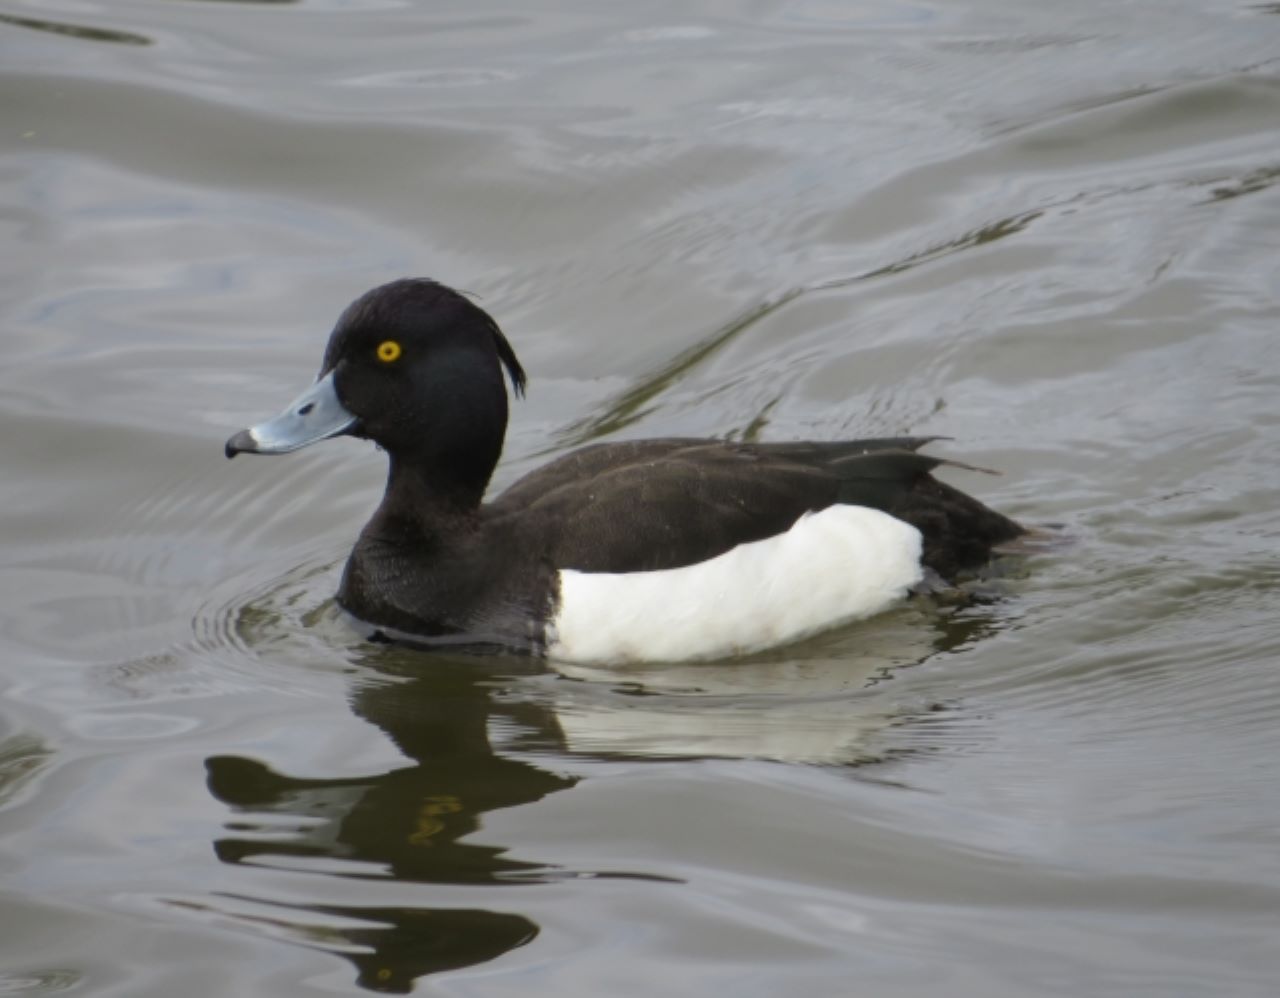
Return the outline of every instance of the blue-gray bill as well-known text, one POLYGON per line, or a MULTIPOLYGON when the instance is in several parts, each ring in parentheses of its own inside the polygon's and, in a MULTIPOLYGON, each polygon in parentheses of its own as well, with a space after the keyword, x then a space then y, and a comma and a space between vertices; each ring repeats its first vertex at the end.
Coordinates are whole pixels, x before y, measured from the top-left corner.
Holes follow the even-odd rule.
POLYGON ((334 373, 330 372, 297 398, 278 416, 237 433, 226 442, 225 451, 229 459, 238 453, 283 454, 349 431, 358 420, 340 403, 334 385, 334 373))

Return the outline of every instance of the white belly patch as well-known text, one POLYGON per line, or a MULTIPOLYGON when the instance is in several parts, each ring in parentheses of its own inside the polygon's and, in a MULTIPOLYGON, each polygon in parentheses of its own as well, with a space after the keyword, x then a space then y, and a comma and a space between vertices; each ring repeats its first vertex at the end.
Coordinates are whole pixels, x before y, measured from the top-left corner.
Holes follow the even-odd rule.
POLYGON ((550 658, 573 662, 672 661, 729 657, 796 640, 832 626, 872 616, 899 602, 922 577, 920 533, 914 527, 877 510, 859 506, 837 505, 804 516, 785 534, 739 546, 707 561, 676 569, 620 574, 560 570, 560 606, 547 631, 547 653, 550 658))

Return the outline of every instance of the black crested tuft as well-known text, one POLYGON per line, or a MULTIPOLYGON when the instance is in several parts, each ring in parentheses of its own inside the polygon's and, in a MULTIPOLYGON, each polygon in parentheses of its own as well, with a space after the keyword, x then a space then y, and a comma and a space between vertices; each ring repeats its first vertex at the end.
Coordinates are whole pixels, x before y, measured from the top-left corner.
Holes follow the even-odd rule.
POLYGON ((527 377, 514 352, 509 342, 495 321, 486 314, 490 330, 493 336, 499 357, 509 376, 512 384, 514 394, 519 397, 523 397, 526 391, 527 377))
MULTIPOLYGON (((498 355, 510 378, 514 394, 519 397, 524 397, 526 393, 527 376, 516 356, 514 350, 495 320, 477 303, 476 307, 483 317, 486 326, 492 335, 498 355)), ((456 291, 455 293, 468 299, 479 299, 479 295, 466 291, 456 291)), ((449 290, 446 286, 437 284, 436 286, 449 290)))
POLYGON ((465 294, 429 278, 402 278, 372 289, 353 301, 341 315, 323 358, 320 377, 333 369, 347 348, 349 331, 362 328, 392 328, 406 320, 424 319, 438 323, 450 316, 480 323, 489 333, 498 357, 509 377, 516 396, 525 395, 527 377, 512 347, 495 320, 465 294))

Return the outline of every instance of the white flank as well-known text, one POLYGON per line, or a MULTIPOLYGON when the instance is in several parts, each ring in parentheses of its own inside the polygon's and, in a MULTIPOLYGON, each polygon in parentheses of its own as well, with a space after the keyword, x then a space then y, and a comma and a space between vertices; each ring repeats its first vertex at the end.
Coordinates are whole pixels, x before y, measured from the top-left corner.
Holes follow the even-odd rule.
POLYGON ((707 561, 677 569, 623 574, 560 571, 560 607, 548 629, 548 656, 570 662, 672 661, 728 657, 792 641, 829 627, 871 616, 897 603, 924 574, 920 562, 922 539, 919 530, 882 512, 865 507, 837 505, 803 517, 785 534, 740 546, 707 561))

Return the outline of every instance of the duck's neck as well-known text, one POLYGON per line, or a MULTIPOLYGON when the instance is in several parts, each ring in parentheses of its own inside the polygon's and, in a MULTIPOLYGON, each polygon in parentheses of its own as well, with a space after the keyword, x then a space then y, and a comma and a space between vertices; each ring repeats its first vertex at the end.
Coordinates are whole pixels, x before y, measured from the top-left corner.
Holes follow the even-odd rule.
POLYGON ((487 480, 441 473, 438 469, 426 466, 422 463, 391 456, 386 488, 381 504, 364 532, 368 538, 395 545, 410 544, 423 551, 429 551, 476 523, 487 480))

